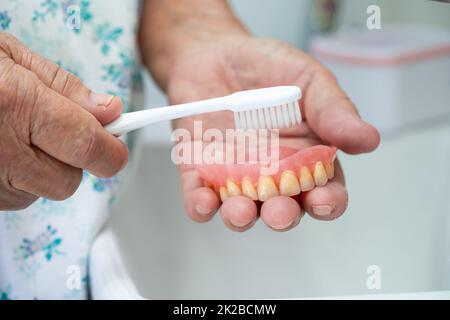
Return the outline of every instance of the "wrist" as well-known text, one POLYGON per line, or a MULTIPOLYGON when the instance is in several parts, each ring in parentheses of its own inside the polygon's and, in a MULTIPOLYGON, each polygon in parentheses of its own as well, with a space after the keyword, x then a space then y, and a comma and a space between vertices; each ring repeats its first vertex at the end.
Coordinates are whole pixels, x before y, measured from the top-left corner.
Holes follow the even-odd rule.
POLYGON ((207 5, 203 0, 179 1, 175 0, 157 1, 150 0, 145 11, 149 12, 148 23, 141 23, 140 42, 142 49, 143 60, 150 70, 154 78, 161 88, 165 90, 173 67, 186 55, 197 50, 206 44, 228 41, 232 39, 238 40, 250 37, 249 33, 233 13, 225 0, 213 0, 215 5, 209 6, 213 1, 209 0, 207 5))

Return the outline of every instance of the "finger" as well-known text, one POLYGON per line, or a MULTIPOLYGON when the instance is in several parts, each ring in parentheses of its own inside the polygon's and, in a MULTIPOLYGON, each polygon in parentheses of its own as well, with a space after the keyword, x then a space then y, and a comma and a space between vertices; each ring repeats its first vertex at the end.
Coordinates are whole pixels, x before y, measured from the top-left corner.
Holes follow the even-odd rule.
POLYGON ((57 65, 50 62, 38 56, 32 59, 31 71, 35 72, 41 81, 50 88, 81 106, 93 115, 102 125, 106 125, 119 117, 122 111, 122 102, 120 98, 107 94, 93 92, 83 84, 81 80, 74 75, 66 71, 57 65))
POLYGON ((333 75, 322 67, 318 67, 304 94, 303 107, 306 118, 308 123, 315 133, 325 141, 348 153, 354 154, 372 151, 379 145, 380 137, 378 131, 372 126, 361 119, 354 105, 339 86, 333 75))
POLYGON ((222 219, 225 225, 230 229, 234 231, 241 232, 245 231, 251 228, 255 223, 257 219, 257 214, 258 212, 256 204, 253 200, 243 196, 235 196, 229 198, 223 203, 220 211, 222 219))
POLYGON ((287 231, 293 228, 298 225, 300 221, 303 214, 301 208, 299 204, 295 199, 289 197, 281 196, 277 196, 279 197, 274 197, 264 202, 261 209, 261 218, 268 227, 276 231, 287 231))
POLYGON ((206 222, 210 220, 218 209, 220 205, 220 201, 216 193, 209 188, 203 187, 203 184, 198 174, 195 170, 183 171, 181 177, 182 189, 184 196, 185 209, 193 220, 197 222, 206 222))
POLYGON ((100 93, 95 93, 83 84, 81 80, 73 74, 65 70, 56 64, 34 53, 22 44, 22 43, 12 36, 6 36, 5 46, 9 49, 10 57, 16 64, 20 65, 34 73, 46 86, 76 103, 84 108, 96 117, 98 121, 104 125, 116 119, 121 114, 122 108, 122 101, 117 97, 111 95, 100 93))
POLYGON ((51 200, 63 200, 68 198, 74 194, 81 182, 82 176, 82 170, 77 168, 72 167, 48 156, 48 155, 36 148, 28 148, 17 160, 13 171, 11 174, 10 183, 12 187, 18 190, 41 197, 47 198, 51 200))
POLYGON ((22 210, 28 207, 40 197, 28 193, 23 191, 17 190, 12 187, 6 188, 0 185, 0 211, 15 211, 22 210))
POLYGON ((348 202, 348 194, 346 189, 342 170, 338 162, 336 160, 335 167, 335 177, 322 187, 318 187, 308 192, 301 194, 302 204, 306 211, 314 218, 320 220, 333 220, 341 216, 347 208, 348 202))
POLYGON ((126 165, 128 158, 128 150, 124 143, 107 132, 93 116, 73 102, 50 89, 42 85, 37 85, 34 110, 32 116, 32 122, 30 130, 31 143, 54 158, 77 168, 85 169, 99 177, 110 177, 118 173, 126 165))

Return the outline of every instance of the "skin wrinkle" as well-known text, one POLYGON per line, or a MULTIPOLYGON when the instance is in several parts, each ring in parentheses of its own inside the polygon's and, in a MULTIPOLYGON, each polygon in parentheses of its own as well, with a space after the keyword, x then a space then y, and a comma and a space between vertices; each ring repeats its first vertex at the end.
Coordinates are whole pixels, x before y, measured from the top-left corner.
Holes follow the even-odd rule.
POLYGON ((64 90, 68 84, 69 78, 68 76, 61 75, 61 73, 63 71, 61 67, 58 66, 53 72, 49 72, 47 73, 51 74, 51 79, 48 86, 60 92, 64 95, 64 90), (57 90, 61 88, 58 88, 54 85, 56 84, 60 84, 62 83, 62 88, 62 90, 57 90), (63 81, 61 82, 60 76, 61 77, 62 76, 63 77, 63 81))
POLYGON ((18 42, 16 45, 21 47, 19 53, 13 56, 13 60, 18 64, 31 71, 33 60, 34 62, 33 56, 33 52, 29 49, 18 42), (14 58, 18 56, 20 57, 18 58, 14 58))
POLYGON ((0 51, 2 51, 9 57, 11 57, 11 48, 10 44, 11 40, 13 37, 7 33, 3 32, 0 32, 0 40, 3 40, 1 41, 0 42, 0 51))
POLYGON ((15 153, 10 159, 14 161, 9 161, 10 163, 14 162, 14 167, 10 166, 8 167, 7 174, 8 172, 7 179, 7 183, 11 188, 11 190, 15 190, 24 191, 15 188, 15 183, 14 181, 19 179, 22 174, 27 171, 27 166, 20 165, 25 157, 22 155, 26 154, 26 150, 25 152, 26 147, 23 147, 23 142, 19 141, 13 144, 17 146, 16 147, 20 146, 20 150, 15 153))
MULTIPOLYGON (((14 94, 14 92, 20 92, 21 88, 27 81, 21 82, 15 78, 16 72, 12 72, 18 67, 13 63, 10 68, 4 73, 5 77, 9 79, 13 76, 13 82, 10 81, 4 85, 7 92, 2 95, 4 104, 3 102, 2 108, 5 108, 5 100, 8 107, 9 105, 9 112, 5 113, 5 125, 11 129, 11 132, 17 133, 17 137, 22 140, 20 141, 26 142, 27 133, 19 129, 23 128, 19 124, 22 120, 26 120, 28 119, 26 111, 24 109, 24 102, 27 96, 26 94, 19 96, 14 94)), ((2 83, 0 86, 4 87, 2 83)))
MULTIPOLYGON (((31 50, 24 46, 14 37, 7 34, 5 42, 5 44, 2 48, 11 59, 17 64, 22 66, 26 69, 30 70, 33 59, 33 54, 31 50)), ((2 36, 5 34, 1 34, 0 36, 2 36)))
POLYGON ((0 90, 1 96, 3 97, 5 93, 3 90, 8 90, 8 83, 3 83, 7 80, 4 79, 9 79, 8 77, 10 73, 12 68, 14 68, 15 64, 11 59, 7 58, 5 58, 6 61, 2 62, 0 65, 0 90), (3 65, 7 63, 9 63, 9 67, 8 65, 5 70, 2 69, 6 66, 3 65))
POLYGON ((82 171, 78 169, 68 167, 67 165, 55 159, 51 159, 47 156, 39 149, 33 146, 30 149, 33 154, 35 160, 32 161, 28 167, 32 167, 34 165, 45 166, 46 170, 44 175, 47 179, 41 179, 41 189, 46 190, 54 183, 58 184, 61 187, 56 190, 54 195, 50 196, 51 200, 63 200, 74 194, 77 189, 82 177, 82 171))
POLYGON ((35 97, 33 100, 32 106, 29 108, 31 109, 30 113, 31 115, 28 122, 29 126, 28 137, 28 143, 31 144, 33 143, 33 134, 35 131, 42 130, 42 126, 39 120, 38 113, 38 109, 39 111, 38 105, 41 100, 44 93, 45 89, 42 85, 37 85, 34 90, 35 94, 34 93, 35 97))

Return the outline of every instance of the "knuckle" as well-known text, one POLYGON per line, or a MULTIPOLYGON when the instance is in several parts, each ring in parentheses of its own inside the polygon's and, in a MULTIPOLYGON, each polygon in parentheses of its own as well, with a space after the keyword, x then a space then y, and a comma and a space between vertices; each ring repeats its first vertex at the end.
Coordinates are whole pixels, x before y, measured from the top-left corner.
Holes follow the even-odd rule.
POLYGON ((74 152, 74 158, 79 159, 81 168, 87 168, 91 166, 96 160, 97 155, 101 154, 102 146, 98 142, 97 133, 96 135, 97 128, 89 126, 81 130, 80 131, 80 138, 77 142, 74 152))
POLYGON ((10 60, 5 63, 0 63, 0 98, 1 118, 15 128, 20 129, 27 129, 30 122, 30 118, 37 103, 39 96, 39 82, 33 73, 21 70, 22 69, 12 61, 10 60))
POLYGON ((22 200, 12 204, 10 208, 10 210, 19 211, 19 210, 23 210, 27 208, 32 205, 35 201, 39 199, 39 197, 34 195, 30 195, 28 196, 23 198, 22 200))
POLYGON ((110 173, 105 176, 105 178, 109 178, 117 174, 127 165, 128 161, 129 153, 125 146, 124 149, 125 149, 121 156, 116 158, 117 159, 114 163, 110 165, 111 171, 110 173))
POLYGON ((29 131, 32 133, 38 132, 43 133, 39 129, 43 126, 43 122, 48 121, 48 117, 46 117, 44 112, 46 108, 42 108, 48 105, 48 89, 42 83, 38 82, 30 91, 30 97, 32 97, 31 101, 28 102, 26 107, 29 114, 30 114, 29 121, 29 131), (45 116, 38 116, 43 115, 45 116))
POLYGON ((92 126, 90 130, 83 130, 82 135, 85 137, 79 140, 84 142, 80 143, 79 146, 75 152, 74 159, 81 159, 78 167, 89 170, 95 169, 95 175, 101 178, 109 178, 115 175, 124 167, 128 160, 128 153, 125 149, 122 153, 122 150, 112 149, 114 148, 111 143, 100 138, 99 130, 102 130, 102 127, 92 126))
POLYGON ((1 98, 0 103, 5 106, 10 104, 12 98, 15 90, 14 90, 17 85, 13 75, 14 73, 15 65, 13 61, 9 59, 0 62, 0 96, 1 98))
POLYGON ((83 87, 81 80, 71 73, 56 65, 53 78, 51 81, 50 87, 56 91, 61 93, 62 95, 67 96, 79 90, 83 87))
POLYGON ((18 211, 23 210, 27 208, 35 202, 39 197, 34 195, 21 192, 21 194, 20 195, 12 193, 7 193, 5 198, 4 196, 4 198, 0 200, 0 211, 18 211))
POLYGON ((325 80, 329 81, 333 83, 337 83, 337 79, 333 72, 331 72, 328 68, 321 64, 320 63, 317 67, 319 72, 325 80))
POLYGON ((55 189, 54 194, 50 197, 52 201, 53 200, 60 201, 65 200, 71 197, 77 190, 81 182, 82 178, 82 172, 80 169, 76 169, 69 174, 67 174, 63 179, 59 179, 60 183, 55 189))
POLYGON ((19 64, 28 69, 31 64, 33 55, 32 51, 22 44, 19 39, 12 35, 7 33, 2 33, 0 39, 0 48, 6 56, 10 58, 19 64))
POLYGON ((0 32, 0 49, 4 50, 5 51, 9 51, 9 48, 14 45, 18 43, 19 43, 19 41, 16 37, 9 33, 4 32, 0 32))

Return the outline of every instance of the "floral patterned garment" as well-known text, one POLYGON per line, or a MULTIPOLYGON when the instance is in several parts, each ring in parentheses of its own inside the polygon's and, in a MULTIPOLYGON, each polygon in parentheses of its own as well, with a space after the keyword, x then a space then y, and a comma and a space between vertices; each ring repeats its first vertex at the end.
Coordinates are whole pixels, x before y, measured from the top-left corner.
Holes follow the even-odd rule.
MULTIPOLYGON (((26 210, 19 212, 0 212, 0 299, 87 299, 87 265, 89 249, 94 238, 108 216, 109 210, 114 200, 120 178, 106 179, 99 179, 85 172, 81 185, 74 196, 64 202, 56 202, 42 198, 26 210)), ((13 34, 33 51, 51 60, 76 75, 89 87, 95 91, 108 93, 119 96, 123 99, 125 109, 127 109, 137 71, 136 34, 140 1, 100 0, 0 0, 0 31, 13 34)))

